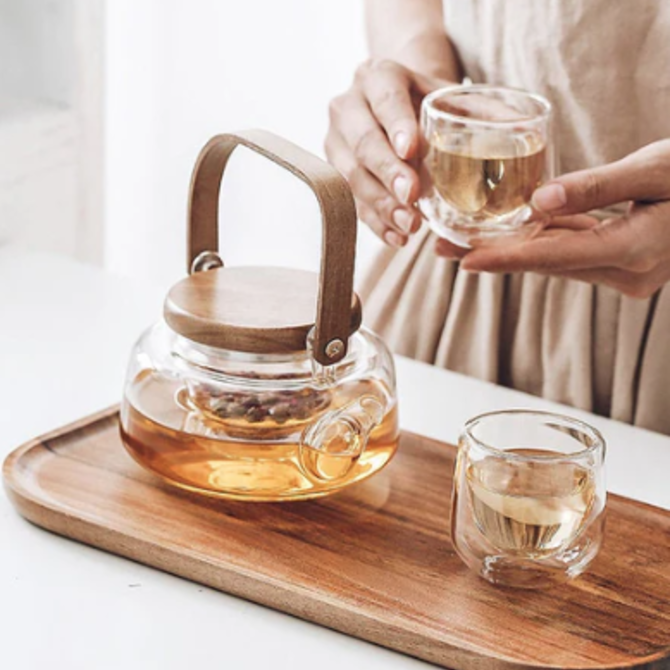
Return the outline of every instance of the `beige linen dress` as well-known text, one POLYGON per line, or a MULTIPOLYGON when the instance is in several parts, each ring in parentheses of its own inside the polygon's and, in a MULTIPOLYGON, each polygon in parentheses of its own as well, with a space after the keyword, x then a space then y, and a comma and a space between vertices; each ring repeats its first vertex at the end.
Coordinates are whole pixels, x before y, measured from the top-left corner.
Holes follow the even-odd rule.
MULTIPOLYGON (((670 284, 648 300, 631 299, 605 287, 531 274, 501 275, 465 273, 452 261, 434 256, 434 235, 424 227, 402 250, 382 249, 360 289, 366 308, 366 321, 397 353, 670 435, 670 284)), ((466 75, 474 81, 518 87, 542 93, 554 104, 559 173, 613 161, 646 144, 670 136, 670 0, 444 0, 446 29, 458 50, 466 75)))

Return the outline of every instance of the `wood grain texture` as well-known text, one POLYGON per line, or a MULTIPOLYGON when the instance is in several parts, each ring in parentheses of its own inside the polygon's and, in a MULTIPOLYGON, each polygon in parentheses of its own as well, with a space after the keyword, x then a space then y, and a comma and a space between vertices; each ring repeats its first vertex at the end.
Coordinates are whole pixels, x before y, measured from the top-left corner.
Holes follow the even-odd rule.
POLYGON ((346 354, 347 340, 350 328, 357 227, 356 210, 352 194, 346 180, 329 164, 291 142, 266 131, 254 129, 214 136, 202 149, 193 171, 190 190, 188 225, 188 266, 189 272, 193 261, 202 252, 219 250, 218 222, 219 196, 222 177, 231 154, 239 146, 244 146, 278 164, 306 183, 314 193, 320 206, 322 230, 320 279, 315 321, 314 356, 321 364, 328 365, 341 361, 346 354), (335 355, 327 355, 328 343, 340 339, 345 346, 335 355))
MULTIPOLYGON (((267 267, 232 267, 198 272, 184 279, 171 288, 164 305, 165 320, 174 331, 190 339, 205 345, 245 352, 262 353, 294 352, 306 349, 307 335, 315 323, 319 279, 316 273, 296 269, 267 267)), ((354 294, 347 337, 360 327, 362 315, 360 299, 354 294)))
POLYGON ((319 502, 264 504, 223 502, 192 495, 167 486, 135 464, 120 445, 117 410, 112 409, 27 444, 10 455, 4 465, 5 486, 15 506, 29 520, 52 531, 361 638, 457 670, 517 670, 533 668, 642 668, 657 670, 670 667, 670 513, 616 496, 609 498, 608 527, 602 551, 589 572, 571 583, 546 592, 515 591, 491 586, 467 570, 454 553, 448 535, 450 495, 454 448, 416 435, 404 434, 397 455, 388 468, 367 482, 319 502))

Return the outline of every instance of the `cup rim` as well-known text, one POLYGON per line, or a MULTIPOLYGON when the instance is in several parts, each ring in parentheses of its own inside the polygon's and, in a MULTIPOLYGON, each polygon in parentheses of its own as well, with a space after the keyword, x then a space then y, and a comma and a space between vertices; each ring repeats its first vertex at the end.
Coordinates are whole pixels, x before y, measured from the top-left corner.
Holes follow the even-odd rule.
POLYGON ((546 120, 551 116, 553 109, 552 104, 543 96, 521 88, 501 86, 486 84, 455 84, 434 90, 423 98, 422 107, 426 113, 435 117, 449 120, 458 123, 463 123, 475 126, 500 127, 507 127, 517 125, 521 123, 531 123, 546 120), (449 93, 468 92, 477 92, 475 91, 503 92, 519 94, 532 100, 539 105, 541 111, 534 115, 505 120, 494 120, 476 119, 455 114, 438 109, 433 106, 435 100, 449 93))
POLYGON ((462 434, 475 443, 483 450, 496 457, 511 461, 526 462, 538 461, 551 462, 559 462, 578 458, 600 452, 602 459, 604 459, 606 448, 606 442, 601 432, 591 425, 579 419, 561 413, 543 410, 516 408, 515 409, 495 410, 483 413, 471 418, 465 423, 462 434), (515 453, 495 447, 479 439, 472 433, 472 429, 478 424, 487 419, 511 414, 543 417, 557 420, 588 435, 592 439, 592 443, 575 451, 557 454, 539 454, 531 456, 515 453))

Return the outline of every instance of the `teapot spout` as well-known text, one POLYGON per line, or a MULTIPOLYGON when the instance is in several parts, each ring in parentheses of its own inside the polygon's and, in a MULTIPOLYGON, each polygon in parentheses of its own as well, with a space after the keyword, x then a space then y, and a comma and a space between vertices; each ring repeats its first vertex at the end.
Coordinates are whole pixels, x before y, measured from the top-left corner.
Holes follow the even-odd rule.
POLYGON ((347 476, 363 453, 373 430, 383 422, 384 407, 379 399, 370 395, 364 395, 359 399, 331 412, 326 413, 303 431, 300 447, 300 456, 303 468, 310 477, 321 482, 335 482, 347 476))

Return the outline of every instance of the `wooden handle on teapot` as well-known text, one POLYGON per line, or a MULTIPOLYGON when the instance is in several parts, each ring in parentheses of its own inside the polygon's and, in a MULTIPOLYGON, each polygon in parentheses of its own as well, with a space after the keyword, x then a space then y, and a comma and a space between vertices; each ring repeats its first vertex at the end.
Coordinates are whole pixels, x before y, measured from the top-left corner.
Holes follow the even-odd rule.
POLYGON ((191 180, 188 222, 188 272, 194 261, 202 252, 213 251, 218 252, 218 220, 219 198, 222 176, 229 158, 236 147, 242 145, 266 157, 285 168, 309 185, 318 201, 322 217, 322 247, 319 288, 315 326, 314 357, 322 364, 329 365, 340 361, 346 354, 351 321, 357 224, 355 204, 347 182, 333 167, 300 147, 267 131, 259 130, 247 130, 215 136, 207 143, 198 157, 191 180))

